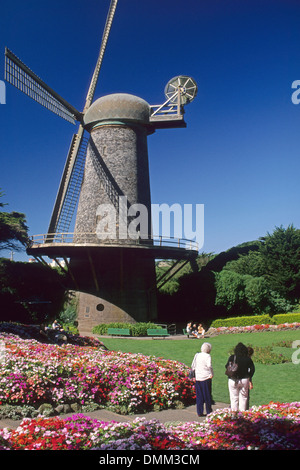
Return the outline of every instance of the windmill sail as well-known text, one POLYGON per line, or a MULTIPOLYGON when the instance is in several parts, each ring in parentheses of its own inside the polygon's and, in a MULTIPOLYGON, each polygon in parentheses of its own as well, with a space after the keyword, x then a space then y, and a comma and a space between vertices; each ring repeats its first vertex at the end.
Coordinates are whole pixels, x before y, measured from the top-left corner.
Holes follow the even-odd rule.
MULTIPOLYGON (((61 231, 68 232, 72 219, 73 214, 78 200, 83 176, 83 171, 86 153, 87 142, 85 140, 84 129, 81 123, 76 138, 73 138, 63 174, 49 225, 47 241, 50 242, 53 240, 53 234, 61 231)), ((91 104, 93 99, 101 67, 109 35, 118 0, 112 0, 109 9, 103 34, 99 53, 97 61, 86 98, 83 115, 91 104)))
POLYGON ((5 50, 5 80, 17 88, 25 94, 43 106, 64 119, 74 124, 82 119, 82 114, 78 111, 61 97, 44 82, 14 54, 7 48, 5 50))
POLYGON ((63 233, 68 232, 74 213, 80 192, 83 177, 88 140, 88 136, 84 135, 74 134, 71 143, 61 180, 48 230, 47 242, 52 242, 56 232, 63 233))
POLYGON ((98 58, 94 72, 87 95, 84 109, 84 113, 88 109, 92 102, 94 95, 99 75, 106 47, 114 16, 118 1, 119 0, 111 0, 111 1, 102 38, 99 54, 98 58))
POLYGON ((87 144, 87 139, 84 128, 82 124, 84 114, 92 103, 104 55, 118 0, 111 0, 102 38, 100 49, 97 61, 86 98, 84 109, 82 113, 77 110, 53 90, 44 82, 14 54, 9 49, 5 48, 5 79, 14 86, 31 98, 54 113, 66 120, 74 124, 78 120, 80 124, 77 134, 73 136, 54 205, 48 231, 47 241, 52 242, 55 232, 68 232, 78 199, 82 181, 85 161, 87 144))

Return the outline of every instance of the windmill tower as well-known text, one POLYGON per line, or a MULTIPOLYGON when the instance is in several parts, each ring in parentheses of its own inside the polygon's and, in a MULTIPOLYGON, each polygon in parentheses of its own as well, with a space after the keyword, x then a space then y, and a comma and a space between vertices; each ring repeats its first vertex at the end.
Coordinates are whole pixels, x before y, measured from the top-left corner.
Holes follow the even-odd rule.
POLYGON ((72 123, 79 122, 78 132, 73 136, 61 179, 47 234, 35 238, 26 252, 45 264, 45 257, 53 258, 68 274, 69 288, 78 291, 78 317, 80 331, 86 331, 96 324, 115 321, 128 322, 156 320, 156 290, 155 259, 175 259, 177 264, 195 259, 198 253, 196 243, 188 244, 179 240, 158 240, 152 235, 151 208, 147 139, 156 129, 187 127, 183 117, 183 107, 195 98, 198 87, 192 78, 185 76, 174 77, 165 88, 165 101, 159 105, 151 106, 144 99, 125 93, 111 94, 93 101, 95 91, 111 27, 118 0, 112 0, 108 13, 97 63, 86 98, 84 109, 81 113, 68 103, 48 86, 9 50, 5 51, 5 77, 7 81, 50 110, 72 123), (74 233, 68 232, 77 206, 77 212, 74 233))

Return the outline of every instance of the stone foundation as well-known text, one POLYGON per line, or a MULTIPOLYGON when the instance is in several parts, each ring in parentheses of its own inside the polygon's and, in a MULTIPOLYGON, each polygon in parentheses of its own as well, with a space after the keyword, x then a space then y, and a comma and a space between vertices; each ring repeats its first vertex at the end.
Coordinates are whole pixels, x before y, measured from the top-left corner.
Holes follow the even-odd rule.
MULTIPOLYGON (((138 321, 146 321, 155 320, 156 316, 156 307, 155 303, 151 314, 145 318, 138 318, 136 319, 129 315, 126 311, 115 304, 95 295, 82 292, 77 292, 77 297, 78 301, 77 308, 77 317, 79 333, 82 335, 91 334, 94 326, 101 324, 106 324, 114 322, 127 323, 135 323, 138 321)), ((154 298, 153 303, 157 300, 154 298)), ((149 300, 151 304, 151 299, 149 299, 149 300)))

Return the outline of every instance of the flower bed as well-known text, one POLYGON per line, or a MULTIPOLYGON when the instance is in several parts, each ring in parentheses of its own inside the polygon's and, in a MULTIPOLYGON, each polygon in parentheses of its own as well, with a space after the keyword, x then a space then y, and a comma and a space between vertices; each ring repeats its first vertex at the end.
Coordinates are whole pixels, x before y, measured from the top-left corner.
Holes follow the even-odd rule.
POLYGON ((272 403, 268 405, 253 408, 248 411, 234 415, 228 409, 218 410, 209 415, 204 422, 174 423, 164 425, 157 420, 147 420, 143 418, 137 418, 132 422, 121 423, 100 421, 81 415, 75 415, 70 418, 43 418, 31 419, 25 418, 16 430, 0 429, 0 448, 10 450, 86 450, 90 449, 109 450, 163 450, 167 449, 214 450, 300 450, 300 402, 288 404, 272 403))
POLYGON ((208 336, 214 336, 219 334, 242 333, 249 333, 259 331, 280 331, 290 329, 300 329, 300 323, 297 322, 293 323, 285 323, 276 325, 268 324, 257 324, 249 326, 230 326, 218 327, 215 328, 211 326, 207 332, 208 336))
POLYGON ((213 412, 203 423, 187 423, 179 425, 170 426, 170 430, 179 438, 186 443, 190 442, 193 447, 202 446, 202 448, 214 450, 300 450, 300 402, 288 403, 283 404, 270 402, 271 404, 254 407, 245 412, 240 412, 236 415, 228 409, 213 412))
POLYGON ((2 355, 0 359, 0 404, 25 405, 33 405, 37 407, 43 403, 55 405, 76 403, 81 405, 96 404, 102 407, 108 407, 119 413, 127 414, 185 406, 195 403, 195 394, 193 381, 187 378, 189 369, 186 365, 173 361, 137 354, 133 354, 109 351, 96 347, 82 347, 70 344, 60 346, 52 344, 44 344, 34 340, 25 340, 11 334, 0 333, 0 344, 2 344, 2 355))
MULTIPOLYGON (((35 339, 40 342, 53 344, 56 341, 50 340, 50 334, 48 339, 40 334, 40 329, 41 329, 39 325, 30 325, 22 324, 11 322, 0 322, 0 333, 10 333, 19 337, 23 339, 35 339)), ((83 346, 104 347, 104 344, 97 339, 92 337, 82 336, 68 332, 64 331, 63 335, 65 335, 67 339, 67 343, 79 346, 83 346)), ((55 331, 48 327, 48 331, 53 334, 55 331)))

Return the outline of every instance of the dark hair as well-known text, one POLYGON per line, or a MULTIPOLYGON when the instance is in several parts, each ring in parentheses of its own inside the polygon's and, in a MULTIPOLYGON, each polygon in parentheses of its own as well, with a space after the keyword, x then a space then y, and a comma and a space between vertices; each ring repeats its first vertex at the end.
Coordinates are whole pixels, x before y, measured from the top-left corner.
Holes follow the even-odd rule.
POLYGON ((248 355, 251 356, 254 354, 254 349, 252 347, 248 346, 248 355))
POLYGON ((234 353, 238 356, 248 356, 248 348, 242 343, 238 343, 235 348, 234 351, 234 353))

